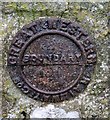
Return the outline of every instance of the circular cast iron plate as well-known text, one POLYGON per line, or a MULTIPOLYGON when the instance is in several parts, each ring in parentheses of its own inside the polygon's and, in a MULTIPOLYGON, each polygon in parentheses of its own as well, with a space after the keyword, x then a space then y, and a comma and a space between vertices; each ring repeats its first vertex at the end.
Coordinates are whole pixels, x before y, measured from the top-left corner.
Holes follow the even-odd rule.
POLYGON ((13 81, 16 85, 19 88, 26 94, 30 97, 34 98, 34 99, 43 101, 52 102, 57 102, 62 101, 71 97, 71 96, 74 97, 85 89, 90 81, 91 75, 94 69, 94 67, 96 63, 96 52, 95 47, 90 36, 76 23, 68 20, 57 18, 46 18, 44 19, 40 19, 29 24, 25 26, 18 32, 14 38, 9 50, 8 56, 7 63, 9 70, 10 75, 13 81))

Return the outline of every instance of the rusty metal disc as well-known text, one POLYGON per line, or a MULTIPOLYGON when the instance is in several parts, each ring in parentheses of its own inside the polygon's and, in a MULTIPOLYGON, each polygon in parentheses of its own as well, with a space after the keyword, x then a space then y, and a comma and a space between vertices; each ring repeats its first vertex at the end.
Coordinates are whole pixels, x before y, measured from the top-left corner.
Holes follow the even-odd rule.
POLYGON ((39 19, 29 24, 24 26, 15 36, 9 50, 8 56, 7 63, 9 70, 10 75, 13 81, 16 85, 19 88, 26 94, 30 97, 34 98, 34 99, 43 101, 52 102, 57 102, 65 100, 71 97, 71 96, 74 97, 84 90, 87 86, 90 81, 91 75, 94 69, 94 67, 96 63, 96 50, 91 38, 86 31, 85 31, 75 22, 59 18, 45 18, 43 19, 39 19))

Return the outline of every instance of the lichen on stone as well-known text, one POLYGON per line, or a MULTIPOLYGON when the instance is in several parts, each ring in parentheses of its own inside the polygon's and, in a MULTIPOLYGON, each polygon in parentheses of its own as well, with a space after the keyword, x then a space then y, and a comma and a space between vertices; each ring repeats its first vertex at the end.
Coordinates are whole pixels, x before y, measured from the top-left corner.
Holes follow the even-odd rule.
MULTIPOLYGON (((10 2, 4 3, 2 1, 1 5, 2 17, 1 15, 2 25, 0 31, 1 40, 0 45, 0 51, 2 51, 2 57, 0 60, 0 64, 2 69, 0 78, 2 81, 0 84, 0 86, 2 82, 2 89, 0 89, 2 92, 2 99, 3 97, 2 104, 2 117, 7 118, 23 118, 28 117, 26 118, 33 117, 31 116, 35 113, 32 112, 38 108, 43 110, 47 109, 48 104, 46 103, 39 102, 32 99, 21 93, 15 86, 12 82, 10 77, 6 69, 7 59, 7 53, 13 37, 20 28, 24 25, 40 17, 50 17, 52 16, 65 18, 77 21, 79 24, 91 34, 96 44, 97 54, 97 65, 93 76, 91 82, 88 86, 86 90, 77 97, 68 101, 66 101, 59 103, 55 103, 53 104, 54 108, 51 109, 55 112, 50 114, 54 116, 56 113, 59 117, 62 113, 57 113, 60 109, 61 110, 63 115, 64 113, 66 118, 67 113, 72 115, 75 110, 80 117, 89 118, 108 118, 109 113, 108 102, 110 98, 109 95, 109 88, 108 84, 109 68, 108 63, 109 57, 109 53, 108 51, 110 47, 108 45, 109 41, 109 37, 108 20, 107 13, 109 13, 109 9, 108 2, 103 3, 79 2, 67 2, 61 3, 55 2, 57 3, 51 2, 43 3, 39 2, 33 3, 35 2, 29 3, 16 2, 8 3, 10 2)), ((51 112, 46 113, 46 117, 51 112)), ((38 110, 36 111, 39 112, 38 110)))

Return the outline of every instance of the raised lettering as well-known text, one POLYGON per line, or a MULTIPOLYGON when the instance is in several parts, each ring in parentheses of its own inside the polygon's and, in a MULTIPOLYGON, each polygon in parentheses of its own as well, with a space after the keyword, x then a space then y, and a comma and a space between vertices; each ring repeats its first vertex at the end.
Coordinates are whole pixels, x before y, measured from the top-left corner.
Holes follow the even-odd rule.
POLYGON ((66 62, 66 57, 63 55, 62 54, 60 61, 62 61, 66 62))
POLYGON ((18 57, 13 56, 9 56, 9 60, 8 58, 9 62, 8 60, 9 64, 15 65, 13 64, 16 64, 17 58, 18 57))
POLYGON ((60 30, 61 30, 65 32, 67 32, 68 28, 68 26, 70 23, 71 22, 62 21, 60 30))
POLYGON ((60 56, 56 54, 54 54, 52 55, 52 59, 54 62, 58 62, 60 60, 60 56))
POLYGON ((23 39, 17 39, 14 44, 16 47, 21 48, 22 48, 22 47, 24 43, 22 40, 23 39))
POLYGON ((37 32, 37 26, 35 25, 30 28, 33 32, 35 35, 37 32))
POLYGON ((26 54, 25 56, 24 54, 23 61, 24 63, 25 61, 25 63, 30 61, 30 56, 26 54))
POLYGON ((57 29, 57 21, 55 20, 48 20, 48 29, 57 29))
POLYGON ((22 86, 24 87, 20 89, 25 93, 28 93, 29 92, 29 88, 26 86, 22 86))
POLYGON ((68 27, 68 32, 70 35, 74 35, 75 31, 74 25, 72 24, 71 23, 68 27))
POLYGON ((42 27, 43 29, 47 29, 48 27, 48 21, 42 21, 42 27))
POLYGON ((68 57, 69 61, 74 62, 75 60, 75 56, 73 54, 69 54, 68 57))
POLYGON ((17 56, 19 55, 20 49, 14 46, 13 45, 10 49, 10 55, 17 56))
POLYGON ((22 34, 23 33, 30 37, 34 35, 33 31, 29 29, 24 29, 26 30, 22 30, 22 34))

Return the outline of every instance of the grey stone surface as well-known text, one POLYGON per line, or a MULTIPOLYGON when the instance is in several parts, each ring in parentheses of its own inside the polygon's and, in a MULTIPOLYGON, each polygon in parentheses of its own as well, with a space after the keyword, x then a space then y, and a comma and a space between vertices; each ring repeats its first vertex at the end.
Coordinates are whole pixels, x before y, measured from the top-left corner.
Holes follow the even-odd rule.
MULTIPOLYGON (((56 114, 60 115, 61 113, 61 112, 57 112, 61 110, 63 114, 65 114, 64 118, 68 114, 75 114, 72 112, 76 111, 78 116, 86 118, 88 117, 99 118, 108 118, 109 110, 108 106, 108 102, 110 98, 109 93, 108 79, 109 71, 109 67, 108 63, 109 57, 109 52, 110 46, 108 45, 109 43, 109 38, 108 19, 107 14, 109 11, 109 4, 107 3, 71 3, 66 2, 62 3, 16 3, 12 2, 14 3, 1 3, 1 9, 2 15, 0 18, 2 22, 0 23, 2 27, 1 26, 0 33, 1 38, 0 41, 0 50, 2 53, 2 57, 0 60, 1 69, 0 70, 0 91, 2 95, 2 102, 0 105, 2 105, 2 117, 7 118, 21 118, 25 117, 23 113, 25 113, 27 118, 33 116, 34 112, 41 108, 45 113, 45 109, 49 109, 47 103, 39 102, 27 97, 27 96, 23 94, 16 88, 7 72, 6 67, 7 52, 13 37, 18 30, 24 25, 29 22, 39 18, 39 17, 52 16, 57 16, 77 21, 84 28, 92 35, 96 44, 97 50, 97 57, 98 55, 97 65, 93 77, 92 75, 92 80, 86 90, 77 97, 68 101, 63 101, 65 102, 50 104, 55 107, 51 109, 55 111, 50 115, 54 115, 56 114)), ((49 110, 46 116, 50 113, 49 110)))
POLYGON ((50 104, 45 107, 39 107, 37 108, 33 111, 32 112, 30 115, 30 118, 80 118, 79 113, 77 111, 73 111, 66 113, 67 112, 63 109, 59 108, 55 108, 54 105, 50 104))

